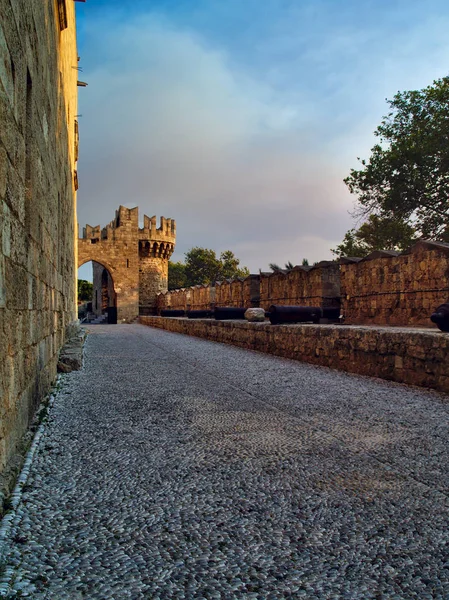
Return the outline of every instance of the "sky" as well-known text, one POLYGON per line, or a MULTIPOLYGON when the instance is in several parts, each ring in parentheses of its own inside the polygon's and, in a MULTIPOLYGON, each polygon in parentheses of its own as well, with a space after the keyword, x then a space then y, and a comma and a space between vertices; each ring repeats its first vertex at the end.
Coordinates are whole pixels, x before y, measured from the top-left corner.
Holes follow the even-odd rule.
POLYGON ((78 213, 80 232, 85 224, 104 226, 112 220, 119 205, 139 207, 140 215, 173 217, 177 223, 177 246, 172 260, 183 260, 185 252, 196 245, 220 252, 230 249, 250 271, 268 270, 269 262, 300 264, 304 257, 311 262, 333 258, 330 251, 355 223, 351 213, 355 200, 342 181, 358 163, 357 158, 368 158, 375 139, 373 132, 388 109, 386 101, 398 91, 423 88, 449 72, 449 3, 445 0, 213 0, 90 0, 76 3, 81 78, 89 87, 79 88, 80 142, 78 213))

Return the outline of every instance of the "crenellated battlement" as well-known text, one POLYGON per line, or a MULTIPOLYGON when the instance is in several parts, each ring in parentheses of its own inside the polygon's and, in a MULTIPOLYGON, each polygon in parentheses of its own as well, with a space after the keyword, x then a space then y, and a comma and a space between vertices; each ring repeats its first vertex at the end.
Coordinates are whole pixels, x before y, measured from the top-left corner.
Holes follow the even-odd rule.
POLYGON ((139 237, 140 241, 151 241, 166 242, 170 244, 174 244, 176 239, 176 225, 175 220, 170 218, 160 217, 160 225, 158 229, 156 216, 149 217, 144 214, 144 227, 139 230, 139 237))
POLYGON ((157 217, 144 215, 144 224, 143 228, 138 228, 138 207, 129 209, 121 205, 116 212, 115 219, 103 228, 100 225, 92 226, 88 224, 83 228, 83 235, 82 239, 96 242, 102 240, 113 240, 120 236, 134 234, 139 241, 139 247, 145 248, 155 252, 155 256, 164 256, 173 252, 176 240, 176 225, 175 220, 170 218, 160 217, 160 224, 157 228, 157 217))
POLYGON ((101 236, 101 230, 100 225, 94 226, 90 226, 89 224, 85 224, 87 225, 83 228, 83 239, 95 240, 99 240, 101 236))

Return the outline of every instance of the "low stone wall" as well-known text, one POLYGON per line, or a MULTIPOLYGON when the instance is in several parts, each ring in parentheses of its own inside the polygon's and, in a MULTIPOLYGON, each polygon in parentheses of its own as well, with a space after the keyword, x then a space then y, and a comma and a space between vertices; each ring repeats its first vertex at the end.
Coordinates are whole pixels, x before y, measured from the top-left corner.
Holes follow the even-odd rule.
POLYGON ((449 245, 437 242, 419 241, 408 250, 400 254, 393 252, 377 251, 356 262, 350 259, 342 260, 340 273, 341 279, 342 310, 346 324, 373 324, 403 326, 434 327, 429 318, 434 309, 439 305, 448 301, 449 295, 449 245))
POLYGON ((267 311, 272 304, 279 305, 294 305, 309 306, 338 307, 340 302, 340 282, 339 263, 331 261, 323 261, 312 267, 298 266, 287 272, 281 271, 263 274, 261 278, 260 291, 260 306, 267 311))
MULTIPOLYGON (((211 306, 211 298, 213 295, 212 291, 215 288, 208 286, 203 285, 199 285, 191 288, 190 299, 190 310, 209 310, 211 306)), ((186 308, 188 308, 187 305, 186 303, 186 308)))
POLYGON ((145 325, 242 347, 354 373, 426 387, 449 393, 449 335, 437 331, 406 328, 391 328, 335 325, 272 325, 268 323, 250 323, 243 321, 226 321, 192 320, 181 318, 141 317, 140 322, 145 325))

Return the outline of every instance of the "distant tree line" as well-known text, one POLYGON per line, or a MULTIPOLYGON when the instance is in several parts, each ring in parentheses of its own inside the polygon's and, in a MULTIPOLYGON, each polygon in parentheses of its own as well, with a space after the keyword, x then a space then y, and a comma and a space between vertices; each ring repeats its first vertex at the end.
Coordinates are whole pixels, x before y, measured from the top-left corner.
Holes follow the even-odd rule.
POLYGON ((229 250, 222 252, 218 258, 214 250, 198 247, 194 247, 185 253, 185 262, 169 262, 168 277, 168 288, 171 290, 195 285, 210 284, 230 278, 247 277, 250 273, 247 267, 240 267, 240 260, 236 258, 233 252, 229 250))

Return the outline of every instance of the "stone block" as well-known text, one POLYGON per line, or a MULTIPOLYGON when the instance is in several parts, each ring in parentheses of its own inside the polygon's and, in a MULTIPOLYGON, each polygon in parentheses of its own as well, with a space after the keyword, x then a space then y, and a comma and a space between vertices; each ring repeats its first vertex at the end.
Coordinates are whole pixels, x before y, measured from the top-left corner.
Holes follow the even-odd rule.
POLYGON ((244 315, 246 320, 250 322, 261 322, 265 321, 265 310, 261 308, 250 308, 246 310, 245 315, 244 315))

